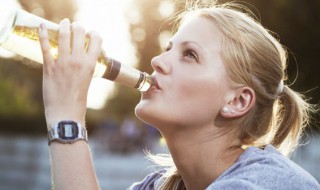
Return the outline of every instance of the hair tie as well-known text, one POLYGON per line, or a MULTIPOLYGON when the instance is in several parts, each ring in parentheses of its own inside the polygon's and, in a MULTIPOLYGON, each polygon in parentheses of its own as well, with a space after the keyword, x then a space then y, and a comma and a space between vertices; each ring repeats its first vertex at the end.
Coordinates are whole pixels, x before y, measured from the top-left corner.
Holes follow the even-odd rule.
POLYGON ((281 94, 283 91, 284 86, 284 82, 285 81, 281 80, 278 86, 277 93, 277 94, 281 94))

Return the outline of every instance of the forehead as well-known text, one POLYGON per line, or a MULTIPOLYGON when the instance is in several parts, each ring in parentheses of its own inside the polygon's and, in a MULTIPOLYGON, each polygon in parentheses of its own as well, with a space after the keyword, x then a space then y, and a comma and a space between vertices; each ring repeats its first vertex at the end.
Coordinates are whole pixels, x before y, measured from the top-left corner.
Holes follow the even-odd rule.
POLYGON ((194 17, 188 18, 184 21, 175 35, 173 36, 172 41, 173 43, 177 42, 188 41, 194 41, 196 42, 208 51, 220 51, 221 47, 222 39, 222 34, 216 26, 214 22, 204 17, 196 16, 194 17))

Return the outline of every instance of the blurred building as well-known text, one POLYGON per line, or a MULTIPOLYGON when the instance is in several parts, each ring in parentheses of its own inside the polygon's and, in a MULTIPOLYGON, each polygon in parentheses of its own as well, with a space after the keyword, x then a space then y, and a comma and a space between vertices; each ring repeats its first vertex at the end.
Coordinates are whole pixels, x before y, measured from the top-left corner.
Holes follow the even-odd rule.
MULTIPOLYGON (((51 188, 51 178, 49 154, 46 137, 18 136, 6 136, 0 135, 0 189, 7 190, 42 190, 51 188)), ((153 144, 149 143, 144 147, 128 153, 124 154, 101 148, 101 141, 93 136, 90 139, 90 146, 92 150, 94 163, 98 178, 102 189, 124 190, 134 182, 140 181, 149 173, 154 171, 153 164, 145 158, 145 155, 142 150, 145 149, 149 150, 154 154, 167 152, 167 149, 160 144, 158 138, 153 138, 153 144)), ((320 149, 318 148, 320 143, 320 134, 310 137, 307 144, 299 148, 294 154, 292 160, 308 171, 320 182, 320 149)))

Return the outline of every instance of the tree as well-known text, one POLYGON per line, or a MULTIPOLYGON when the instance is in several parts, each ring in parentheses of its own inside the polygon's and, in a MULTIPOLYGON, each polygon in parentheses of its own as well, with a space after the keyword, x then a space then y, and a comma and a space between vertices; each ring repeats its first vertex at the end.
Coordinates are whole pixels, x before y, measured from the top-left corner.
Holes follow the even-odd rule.
MULTIPOLYGON (((13 132, 32 133, 44 133, 45 128, 42 126, 45 126, 44 114, 42 102, 42 72, 41 65, 35 63, 25 58, 17 56, 12 59, 0 59, 0 121, 1 131, 13 132)), ((52 21, 57 22, 66 17, 72 18, 76 11, 75 1, 71 0, 69 1, 59 0, 48 0, 44 1, 38 0, 19 0, 21 6, 29 12, 45 18, 52 21)))
MULTIPOLYGON (((150 64, 152 57, 158 54, 162 51, 161 45, 159 37, 167 38, 171 36, 169 22, 164 21, 170 16, 174 9, 174 6, 170 0, 155 0, 151 1, 145 0, 137 0, 132 2, 127 12, 127 17, 130 24, 130 29, 132 42, 136 48, 138 60, 138 69, 148 73, 153 71, 150 64)), ((113 115, 119 122, 129 115, 133 115, 135 106, 139 100, 139 92, 134 89, 132 89, 118 85, 116 87, 117 95, 110 99, 105 110, 108 115, 113 115)))

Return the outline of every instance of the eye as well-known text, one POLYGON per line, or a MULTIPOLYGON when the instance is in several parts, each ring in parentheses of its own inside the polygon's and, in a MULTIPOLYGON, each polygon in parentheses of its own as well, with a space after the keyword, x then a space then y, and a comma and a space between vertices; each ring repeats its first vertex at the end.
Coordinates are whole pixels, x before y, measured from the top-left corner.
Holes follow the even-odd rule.
POLYGON ((164 49, 165 52, 170 51, 173 45, 172 42, 169 41, 167 45, 164 49))
POLYGON ((183 56, 193 59, 196 61, 198 61, 198 57, 195 51, 194 51, 190 49, 186 49, 183 53, 183 56))

